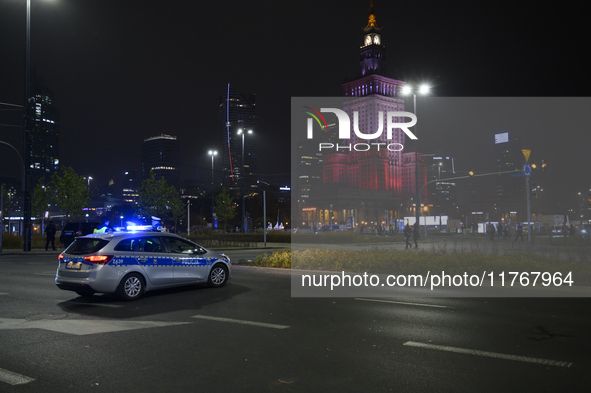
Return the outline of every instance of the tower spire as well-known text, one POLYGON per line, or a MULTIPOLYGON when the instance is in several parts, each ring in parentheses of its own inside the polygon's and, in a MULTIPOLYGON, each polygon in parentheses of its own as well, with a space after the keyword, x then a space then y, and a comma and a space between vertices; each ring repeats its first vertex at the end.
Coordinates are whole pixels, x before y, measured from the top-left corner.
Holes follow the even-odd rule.
POLYGON ((364 28, 366 29, 372 27, 377 27, 376 19, 374 13, 374 9, 373 0, 370 0, 370 8, 368 25, 364 28))

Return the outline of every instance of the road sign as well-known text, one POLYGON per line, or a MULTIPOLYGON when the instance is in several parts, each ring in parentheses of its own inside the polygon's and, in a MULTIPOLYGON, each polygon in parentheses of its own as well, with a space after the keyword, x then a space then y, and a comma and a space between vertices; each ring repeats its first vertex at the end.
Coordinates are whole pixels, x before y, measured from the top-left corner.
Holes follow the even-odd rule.
POLYGON ((531 150, 527 149, 522 149, 522 152, 525 158, 526 162, 529 160, 529 155, 530 157, 531 150))
POLYGON ((522 168, 522 172, 525 177, 530 177, 532 173, 532 168, 530 164, 529 163, 525 163, 522 168))

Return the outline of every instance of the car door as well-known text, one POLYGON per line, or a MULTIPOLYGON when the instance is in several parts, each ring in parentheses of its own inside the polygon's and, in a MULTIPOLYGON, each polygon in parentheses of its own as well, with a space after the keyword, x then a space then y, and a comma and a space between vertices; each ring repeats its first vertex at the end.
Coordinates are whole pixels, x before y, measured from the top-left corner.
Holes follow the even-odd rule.
POLYGON ((149 281, 155 286, 171 285, 173 282, 173 261, 171 255, 165 252, 164 246, 158 236, 149 236, 145 235, 134 239, 138 244, 132 244, 135 257, 144 270, 149 281))
POLYGON ((199 246, 182 238, 170 236, 163 236, 163 240, 167 243, 170 253, 173 258, 173 271, 174 283, 182 283, 197 282, 206 280, 208 271, 208 265, 205 256, 205 250, 199 246))

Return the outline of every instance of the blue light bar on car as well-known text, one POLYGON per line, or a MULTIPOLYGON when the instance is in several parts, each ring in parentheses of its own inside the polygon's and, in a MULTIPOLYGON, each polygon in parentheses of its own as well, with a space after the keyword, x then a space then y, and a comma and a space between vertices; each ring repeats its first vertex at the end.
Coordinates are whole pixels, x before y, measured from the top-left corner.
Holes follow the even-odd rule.
POLYGON ((144 231, 151 230, 153 226, 149 225, 128 225, 127 227, 127 231, 144 231))

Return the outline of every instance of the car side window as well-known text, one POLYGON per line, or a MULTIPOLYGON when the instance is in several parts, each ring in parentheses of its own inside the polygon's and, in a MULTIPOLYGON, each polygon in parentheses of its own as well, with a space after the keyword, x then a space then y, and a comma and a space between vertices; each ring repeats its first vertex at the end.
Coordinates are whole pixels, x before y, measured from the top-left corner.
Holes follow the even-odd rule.
POLYGON ((139 243, 138 252, 164 252, 163 246, 159 238, 154 236, 149 237, 143 237, 139 239, 139 243))
POLYGON ((138 251, 139 249, 139 239, 137 238, 126 238, 128 239, 124 239, 117 244, 114 248, 115 251, 138 251))
POLYGON ((190 254, 200 247, 188 241, 181 239, 173 237, 163 237, 168 245, 171 252, 176 253, 181 253, 190 254))

